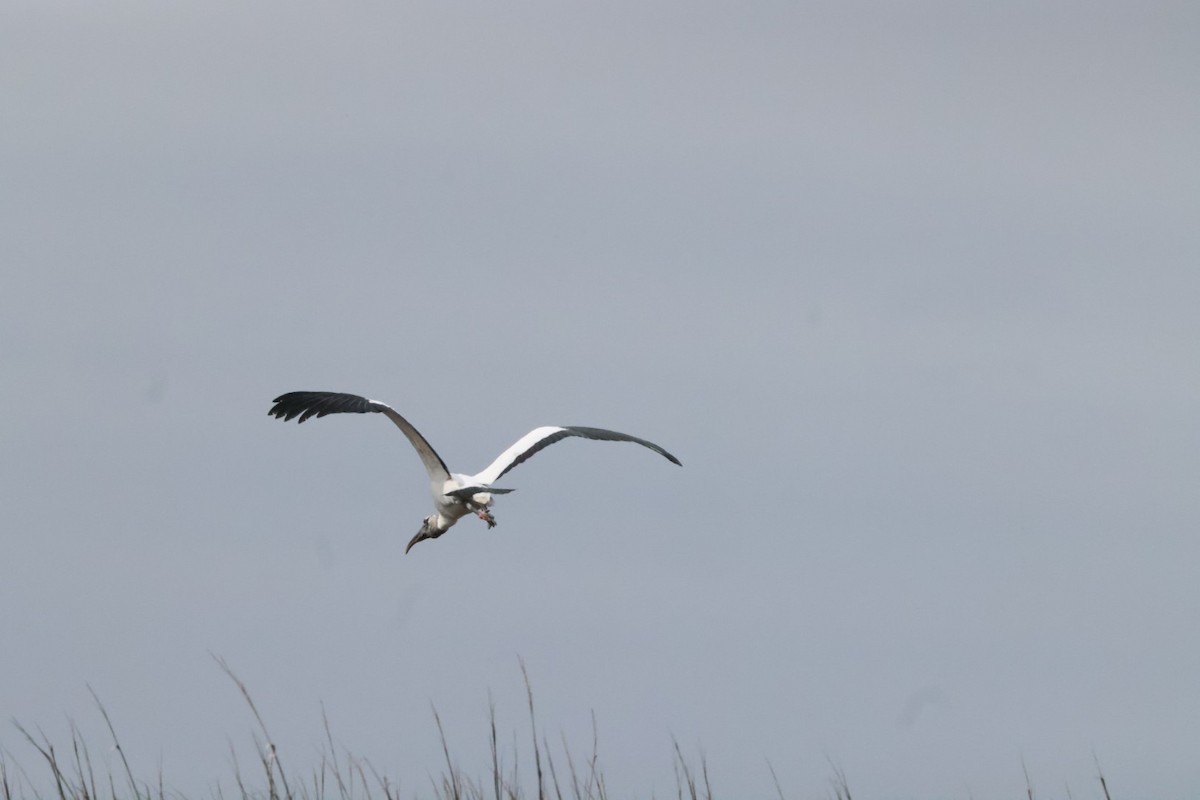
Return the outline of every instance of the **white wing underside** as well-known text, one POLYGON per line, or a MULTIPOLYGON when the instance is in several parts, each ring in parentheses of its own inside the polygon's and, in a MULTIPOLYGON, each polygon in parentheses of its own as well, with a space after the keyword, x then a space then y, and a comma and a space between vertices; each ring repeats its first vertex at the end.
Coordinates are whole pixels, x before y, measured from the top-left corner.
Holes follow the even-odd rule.
POLYGON ((565 429, 559 426, 544 426, 532 430, 504 451, 487 467, 470 478, 473 483, 485 485, 490 485, 515 464, 539 442, 565 429))

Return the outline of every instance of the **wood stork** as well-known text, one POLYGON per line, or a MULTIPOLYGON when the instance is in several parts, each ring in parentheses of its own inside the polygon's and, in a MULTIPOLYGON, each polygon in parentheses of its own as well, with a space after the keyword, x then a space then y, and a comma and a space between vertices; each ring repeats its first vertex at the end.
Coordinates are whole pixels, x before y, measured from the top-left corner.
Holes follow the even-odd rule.
POLYGON ((440 537, 463 516, 472 512, 493 528, 496 522, 490 511, 495 495, 515 491, 491 485, 503 475, 549 445, 569 437, 579 437, 596 440, 633 442, 655 451, 676 465, 682 465, 677 458, 658 445, 634 436, 600 428, 576 426, 547 426, 535 428, 504 451, 488 467, 473 475, 451 473, 431 445, 403 416, 386 404, 353 394, 326 392, 301 391, 284 394, 276 398, 268 414, 287 421, 298 416, 298 424, 312 417, 338 413, 384 413, 402 431, 417 452, 429 476, 436 513, 425 518, 420 530, 406 546, 406 553, 419 541, 440 537))

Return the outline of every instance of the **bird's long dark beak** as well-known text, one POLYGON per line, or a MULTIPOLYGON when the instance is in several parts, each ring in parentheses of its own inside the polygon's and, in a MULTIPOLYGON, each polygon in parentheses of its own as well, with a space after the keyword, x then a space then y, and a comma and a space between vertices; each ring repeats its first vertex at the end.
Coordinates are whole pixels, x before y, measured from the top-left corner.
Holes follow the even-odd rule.
POLYGON ((421 541, 431 537, 430 533, 424 528, 411 539, 406 548, 405 553, 406 554, 410 551, 415 544, 421 541))

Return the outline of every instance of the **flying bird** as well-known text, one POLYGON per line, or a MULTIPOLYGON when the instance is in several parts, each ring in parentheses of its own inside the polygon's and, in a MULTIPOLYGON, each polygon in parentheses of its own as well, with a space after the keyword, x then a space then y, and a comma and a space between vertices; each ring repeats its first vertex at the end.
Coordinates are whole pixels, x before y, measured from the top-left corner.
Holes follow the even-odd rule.
POLYGON ((492 528, 497 524, 490 510, 494 500, 493 495, 511 493, 514 489, 498 488, 492 485, 496 480, 546 447, 571 436, 596 440, 634 442, 650 449, 677 465, 682 465, 677 458, 658 445, 634 436, 600 428, 577 426, 547 426, 535 428, 504 451, 488 466, 474 475, 451 473, 439 455, 415 427, 394 409, 383 403, 352 394, 327 392, 300 391, 287 393, 276 398, 269 414, 286 422, 298 416, 298 422, 335 413, 381 413, 386 415, 404 434, 415 449, 428 474, 436 513, 425 518, 419 531, 407 545, 406 553, 418 542, 439 537, 465 515, 472 512, 492 528))

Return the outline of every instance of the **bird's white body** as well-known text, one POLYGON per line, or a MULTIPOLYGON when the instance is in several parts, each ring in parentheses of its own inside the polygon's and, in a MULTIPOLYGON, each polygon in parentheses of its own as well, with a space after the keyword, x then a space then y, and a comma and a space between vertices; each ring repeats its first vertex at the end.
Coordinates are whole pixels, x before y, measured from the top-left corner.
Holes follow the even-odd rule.
POLYGON ((568 437, 579 437, 598 440, 633 442, 653 450, 679 466, 678 459, 654 443, 616 431, 580 426, 544 426, 532 430, 499 455, 492 463, 475 475, 449 472, 444 462, 424 437, 402 416, 387 404, 350 394, 326 392, 292 392, 276 398, 269 414, 286 421, 298 416, 300 424, 310 417, 336 413, 384 413, 401 430, 417 452, 430 478, 430 487, 436 513, 425 518, 421 529, 408 545, 406 551, 419 541, 440 536, 464 516, 472 512, 493 527, 496 523, 489 510, 495 495, 514 491, 492 486, 497 479, 548 445, 568 437))
MULTIPOLYGON (((453 472, 448 480, 436 480, 431 482, 430 489, 437 515, 437 526, 442 532, 446 530, 471 511, 468 505, 449 493, 471 486, 481 485, 470 476, 453 472)), ((486 509, 493 504, 493 495, 488 492, 478 492, 470 497, 471 503, 486 509)))

